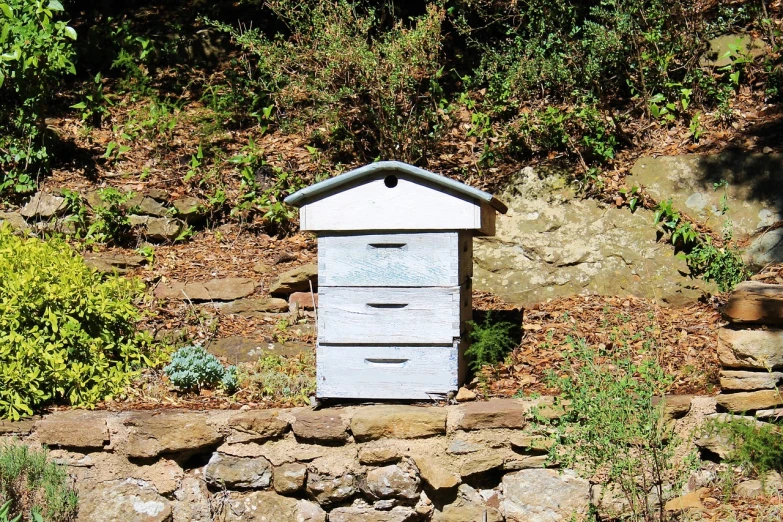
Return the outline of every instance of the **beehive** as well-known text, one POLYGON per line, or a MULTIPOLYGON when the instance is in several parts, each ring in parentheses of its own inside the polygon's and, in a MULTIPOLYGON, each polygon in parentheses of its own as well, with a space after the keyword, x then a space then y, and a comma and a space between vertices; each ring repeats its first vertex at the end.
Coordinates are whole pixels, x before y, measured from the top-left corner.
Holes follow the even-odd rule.
POLYGON ((494 235, 496 212, 506 213, 506 206, 491 195, 445 177, 399 162, 377 162, 300 190, 284 200, 288 204, 300 207, 300 229, 318 233, 318 275, 319 307, 317 313, 317 397, 322 398, 423 399, 441 397, 458 388, 465 376, 464 352, 467 346, 467 323, 471 318, 472 235, 494 235))

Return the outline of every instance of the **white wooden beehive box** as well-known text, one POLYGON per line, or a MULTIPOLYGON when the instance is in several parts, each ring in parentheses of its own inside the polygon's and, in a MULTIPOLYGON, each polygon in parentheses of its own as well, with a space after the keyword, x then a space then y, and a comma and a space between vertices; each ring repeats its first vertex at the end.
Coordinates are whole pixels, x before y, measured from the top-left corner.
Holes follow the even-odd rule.
POLYGON ((300 208, 301 230, 318 232, 318 276, 317 397, 322 398, 410 399, 438 398, 458 389, 467 370, 463 356, 467 343, 467 323, 471 318, 472 235, 494 235, 496 212, 506 213, 505 205, 489 194, 428 171, 399 162, 377 162, 305 188, 288 197, 285 202, 300 208))

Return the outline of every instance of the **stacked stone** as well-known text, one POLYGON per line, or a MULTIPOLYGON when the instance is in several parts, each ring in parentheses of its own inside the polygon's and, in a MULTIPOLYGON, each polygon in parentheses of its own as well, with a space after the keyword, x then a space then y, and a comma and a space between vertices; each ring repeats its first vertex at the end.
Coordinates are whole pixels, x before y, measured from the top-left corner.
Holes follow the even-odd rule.
POLYGON ((720 375, 721 392, 717 398, 718 405, 731 412, 754 412, 757 418, 775 417, 783 413, 783 400, 779 387, 783 381, 783 297, 783 286, 750 281, 737 285, 722 313, 731 322, 728 326, 720 329, 718 339, 718 354, 722 369, 720 375))
POLYGON ((572 514, 586 513, 589 499, 589 483, 571 472, 545 469, 548 438, 530 423, 533 413, 554 418, 563 412, 549 397, 532 400, 504 399, 445 407, 378 405, 315 411, 304 408, 282 410, 113 412, 62 411, 32 422, 0 423, 0 438, 14 432, 29 444, 43 443, 52 448, 51 456, 69 468, 79 490, 79 521, 125 520, 143 522, 272 521, 389 522, 485 520, 489 522, 568 519, 572 514))

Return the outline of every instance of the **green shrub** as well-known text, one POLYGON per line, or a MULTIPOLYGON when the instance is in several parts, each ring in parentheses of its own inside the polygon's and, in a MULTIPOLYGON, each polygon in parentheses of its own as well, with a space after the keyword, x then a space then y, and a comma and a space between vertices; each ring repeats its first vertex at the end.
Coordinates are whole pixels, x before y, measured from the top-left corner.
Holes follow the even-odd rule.
POLYGON ((237 370, 235 366, 225 368, 215 356, 207 352, 202 346, 187 346, 179 349, 172 355, 170 363, 164 367, 164 372, 175 386, 184 391, 190 392, 214 388, 220 385, 228 392, 233 392, 237 386, 237 370))
POLYGON ((211 23, 229 33, 239 45, 253 53, 258 84, 256 96, 271 99, 276 107, 280 124, 312 131, 314 138, 321 139, 337 149, 356 154, 365 161, 376 158, 405 160, 414 163, 421 160, 439 131, 438 105, 441 98, 439 81, 443 68, 441 50, 444 9, 430 4, 425 14, 408 21, 395 21, 391 27, 372 9, 346 0, 303 2, 292 0, 272 0, 266 4, 290 33, 270 38, 257 29, 240 30, 215 22, 211 23))
POLYGON ((569 338, 569 345, 564 352, 564 361, 559 374, 550 373, 548 380, 562 391, 561 400, 570 402, 557 430, 557 443, 552 447, 551 457, 565 467, 573 467, 596 482, 604 490, 617 488, 628 504, 632 520, 664 520, 663 506, 666 498, 676 495, 685 476, 695 461, 695 453, 675 460, 675 450, 681 442, 673 430, 673 423, 664 422, 663 401, 653 405, 653 397, 665 395, 672 381, 654 359, 638 357, 630 340, 618 340, 612 353, 602 353, 586 344, 585 340, 569 338))
POLYGON ((725 460, 731 465, 738 466, 759 476, 763 476, 769 471, 783 471, 783 433, 778 425, 767 423, 761 423, 731 416, 724 418, 711 419, 704 427, 704 435, 718 435, 726 438, 727 447, 732 448, 725 460))
POLYGON ((468 321, 471 328, 470 335, 471 343, 466 351, 466 355, 470 360, 470 366, 475 370, 479 370, 485 365, 492 365, 501 361, 507 353, 518 345, 514 338, 515 324, 508 322, 494 321, 491 312, 488 312, 483 322, 479 323, 468 321))
POLYGON ((121 391, 141 367, 153 362, 149 336, 137 333, 136 324, 142 317, 133 302, 142 295, 143 285, 140 281, 116 277, 105 278, 85 265, 84 260, 61 240, 53 239, 45 242, 34 238, 21 238, 12 234, 9 228, 4 226, 0 230, 0 417, 15 419, 29 415, 48 402, 63 400, 75 406, 90 406, 121 391))
POLYGON ((9 503, 8 516, 20 516, 22 520, 29 521, 64 522, 74 520, 77 512, 77 495, 70 483, 68 475, 63 467, 48 460, 46 449, 35 449, 14 440, 0 443, 0 504, 9 503))
POLYGON ((0 4, 0 194, 10 191, 27 192, 34 190, 36 176, 46 167, 48 152, 45 144, 43 122, 46 115, 46 103, 50 99, 63 75, 67 73, 74 74, 72 40, 76 40, 76 32, 63 21, 55 19, 63 12, 63 7, 59 0, 3 0, 0 4))

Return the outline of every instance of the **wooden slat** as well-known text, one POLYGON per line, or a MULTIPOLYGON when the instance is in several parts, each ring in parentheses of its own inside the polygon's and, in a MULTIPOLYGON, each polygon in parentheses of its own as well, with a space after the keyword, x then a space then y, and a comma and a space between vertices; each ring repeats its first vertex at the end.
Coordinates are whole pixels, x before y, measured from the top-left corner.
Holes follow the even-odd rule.
POLYGON ((462 324, 470 315, 471 304, 469 282, 461 287, 405 288, 381 287, 319 287, 318 342, 325 344, 407 344, 430 343, 442 344, 449 343, 460 336, 462 324))
POLYGON ((458 368, 460 356, 459 342, 449 346, 343 346, 317 345, 317 396, 324 398, 410 399, 431 399, 458 389, 458 368))
POLYGON ((395 287, 454 286, 462 284, 472 274, 472 238, 468 232, 445 232, 441 233, 413 233, 322 235, 318 237, 318 260, 319 286, 391 286, 395 287))

